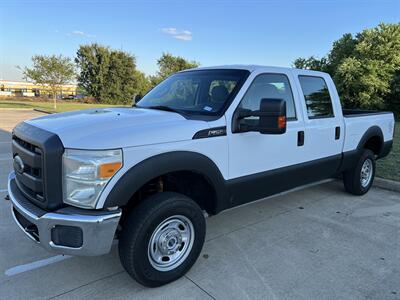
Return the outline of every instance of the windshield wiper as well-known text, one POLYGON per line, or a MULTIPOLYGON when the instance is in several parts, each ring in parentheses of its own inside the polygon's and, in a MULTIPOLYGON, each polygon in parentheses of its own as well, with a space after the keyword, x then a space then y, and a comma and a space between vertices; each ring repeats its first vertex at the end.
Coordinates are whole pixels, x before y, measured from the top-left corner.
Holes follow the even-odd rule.
POLYGON ((171 112, 175 112, 181 114, 183 114, 184 113, 180 110, 172 108, 168 106, 158 105, 155 106, 143 107, 138 106, 139 108, 152 109, 167 111, 171 112))

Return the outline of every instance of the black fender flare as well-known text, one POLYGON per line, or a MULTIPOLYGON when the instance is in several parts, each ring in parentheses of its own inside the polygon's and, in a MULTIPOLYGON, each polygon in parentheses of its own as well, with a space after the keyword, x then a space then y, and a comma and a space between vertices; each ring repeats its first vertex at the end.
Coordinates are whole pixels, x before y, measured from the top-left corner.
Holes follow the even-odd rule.
POLYGON ((362 150, 369 139, 375 136, 378 136, 380 140, 380 144, 381 144, 380 148, 378 152, 378 156, 380 156, 384 144, 384 140, 382 131, 380 127, 376 126, 372 126, 366 131, 360 140, 356 149, 360 151, 362 150))
POLYGON ((219 207, 225 202, 222 199, 227 195, 226 190, 226 183, 219 169, 211 159, 204 155, 196 152, 186 151, 174 151, 156 155, 146 159, 133 166, 127 171, 122 176, 113 187, 106 199, 103 207, 110 207, 126 205, 137 191, 146 183, 153 179, 171 172, 180 171, 192 171, 204 176, 214 189, 216 196, 215 210, 220 211, 223 207, 219 207))

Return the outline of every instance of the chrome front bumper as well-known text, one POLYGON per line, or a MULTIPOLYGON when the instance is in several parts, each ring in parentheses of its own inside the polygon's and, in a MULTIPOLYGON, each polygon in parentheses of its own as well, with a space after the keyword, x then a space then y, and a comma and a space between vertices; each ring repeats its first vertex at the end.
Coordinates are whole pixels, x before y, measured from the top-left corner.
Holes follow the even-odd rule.
POLYGON ((8 178, 8 192, 12 205, 12 214, 17 224, 28 237, 50 252, 61 254, 90 256, 106 254, 110 251, 115 234, 121 215, 121 210, 119 209, 112 211, 93 211, 70 207, 60 209, 53 212, 48 212, 36 206, 27 200, 23 194, 19 191, 15 181, 15 173, 11 172, 8 178), (69 232, 79 233, 79 246, 75 247, 62 245, 59 240, 71 240, 71 236, 65 236, 69 232), (67 230, 73 229, 71 232, 67 230), (60 236, 64 233, 64 237, 60 236))

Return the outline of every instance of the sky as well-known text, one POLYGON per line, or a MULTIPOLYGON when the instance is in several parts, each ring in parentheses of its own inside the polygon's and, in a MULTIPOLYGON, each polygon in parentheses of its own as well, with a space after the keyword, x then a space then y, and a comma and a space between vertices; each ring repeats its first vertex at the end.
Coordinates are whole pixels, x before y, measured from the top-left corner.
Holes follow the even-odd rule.
POLYGON ((149 75, 154 74, 157 70, 156 60, 165 52, 198 61, 203 66, 230 64, 254 64, 278 66, 290 66, 297 57, 315 55, 319 57, 326 55, 335 40, 339 39, 344 33, 356 33, 368 28, 377 26, 380 22, 393 23, 400 23, 400 0, 363 1, 359 0, 291 0, 274 1, 250 0, 157 1, 111 0, 42 0, 38 1, 18 0, 0 0, 0 79, 22 80, 22 73, 16 66, 30 66, 32 56, 36 54, 60 54, 74 58, 80 44, 98 43, 129 52, 136 57, 137 68, 149 75))

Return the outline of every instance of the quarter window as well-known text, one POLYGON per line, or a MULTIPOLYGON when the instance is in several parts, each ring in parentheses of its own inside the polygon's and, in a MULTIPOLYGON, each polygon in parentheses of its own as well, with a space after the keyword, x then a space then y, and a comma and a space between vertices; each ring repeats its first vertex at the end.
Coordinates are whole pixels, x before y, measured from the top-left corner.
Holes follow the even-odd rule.
POLYGON ((255 110, 259 110, 260 106, 261 99, 267 98, 268 99, 282 99, 286 101, 287 118, 290 120, 296 118, 295 106, 293 97, 292 92, 289 81, 286 75, 280 74, 261 74, 255 78, 242 100, 240 106, 241 108, 246 109, 255 110))
POLYGON ((307 109, 308 118, 310 119, 330 117, 334 116, 331 98, 326 83, 324 79, 320 77, 306 76, 299 76, 300 84, 303 92, 306 105, 307 109))

